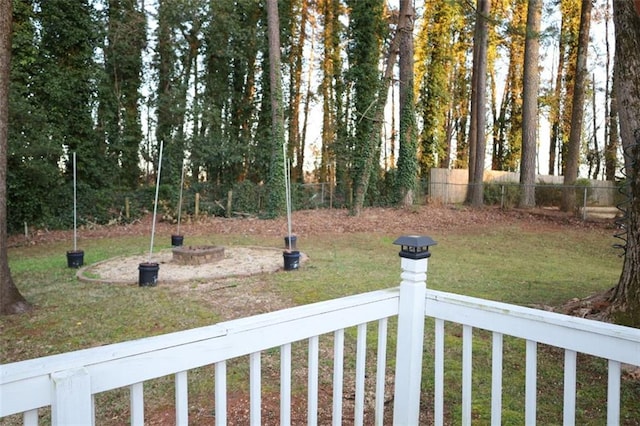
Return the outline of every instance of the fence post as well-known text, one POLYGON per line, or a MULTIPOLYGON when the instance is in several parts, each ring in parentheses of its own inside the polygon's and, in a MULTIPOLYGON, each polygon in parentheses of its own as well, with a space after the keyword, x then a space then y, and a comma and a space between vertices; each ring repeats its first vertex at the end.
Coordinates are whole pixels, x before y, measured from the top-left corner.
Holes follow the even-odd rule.
POLYGON ((52 392, 52 400, 51 413, 53 426, 76 425, 90 425, 94 424, 90 378, 88 371, 84 368, 79 368, 53 373, 51 374, 52 392))
POLYGON ((429 255, 429 247, 436 244, 430 237, 422 236, 401 236, 393 244, 402 246, 400 252, 402 273, 400 286, 395 380, 394 399, 394 425, 419 425, 420 391, 421 380, 425 314, 425 304, 427 269, 429 255))

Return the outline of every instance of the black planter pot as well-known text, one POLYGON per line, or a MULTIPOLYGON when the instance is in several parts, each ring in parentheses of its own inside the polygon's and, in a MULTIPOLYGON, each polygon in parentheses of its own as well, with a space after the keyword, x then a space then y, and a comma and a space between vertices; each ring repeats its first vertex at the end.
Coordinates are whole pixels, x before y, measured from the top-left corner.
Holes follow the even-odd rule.
POLYGON ((293 251, 297 250, 297 237, 295 236, 285 236, 284 239, 285 249, 293 251))
POLYGON ((67 258, 67 264, 69 268, 78 268, 82 266, 83 266, 84 252, 85 251, 79 250, 71 250, 66 252, 67 258))
POLYGON ((174 247, 181 246, 183 245, 184 237, 183 235, 172 235, 171 238, 171 245, 174 247))
POLYGON ((139 287, 152 287, 157 285, 159 266, 159 264, 154 262, 143 262, 145 263, 140 263, 138 268, 139 272, 139 287))
POLYGON ((300 251, 283 251, 284 265, 284 270, 288 271, 293 270, 298 270, 300 263, 300 251))

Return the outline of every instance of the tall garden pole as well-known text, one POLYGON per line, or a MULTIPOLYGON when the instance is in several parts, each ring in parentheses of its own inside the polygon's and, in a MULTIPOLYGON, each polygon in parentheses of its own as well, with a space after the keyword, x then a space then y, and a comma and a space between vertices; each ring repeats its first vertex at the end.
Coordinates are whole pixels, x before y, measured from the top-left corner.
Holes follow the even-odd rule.
POLYGON ((151 259, 153 250, 155 229, 157 210, 159 190, 160 179, 163 150, 163 141, 161 141, 159 155, 157 175, 156 186, 155 198, 153 216, 151 238, 148 263, 151 263, 151 259))
POLYGON ((288 249, 291 250, 292 248, 291 237, 292 239, 291 210, 291 195, 290 170, 289 163, 286 154, 286 142, 283 146, 283 150, 285 181, 285 188, 286 208, 288 231, 288 249))
POLYGON ((183 195, 184 175, 185 163, 183 159, 181 175, 181 180, 179 194, 178 212, 177 225, 177 235, 180 235, 181 212, 182 201, 183 195))
POLYGON ((73 215, 74 225, 73 250, 77 252, 77 196, 76 165, 76 152, 73 152, 73 196, 74 200, 73 215))
POLYGON ((77 249, 77 179, 76 152, 72 152, 73 183, 73 249, 67 251, 67 266, 71 268, 78 268, 84 265, 84 251, 77 249))

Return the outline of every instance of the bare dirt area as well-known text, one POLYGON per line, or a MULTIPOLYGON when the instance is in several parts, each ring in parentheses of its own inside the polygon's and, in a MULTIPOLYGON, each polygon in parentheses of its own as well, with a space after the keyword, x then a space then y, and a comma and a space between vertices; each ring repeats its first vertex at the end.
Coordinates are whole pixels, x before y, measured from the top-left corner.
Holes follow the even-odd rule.
MULTIPOLYGON (((372 232, 389 233, 394 235, 425 234, 449 229, 466 230, 470 231, 498 223, 519 225, 531 229, 558 229, 566 226, 591 228, 596 227, 613 227, 613 221, 609 219, 584 221, 572 214, 561 212, 556 209, 541 208, 524 210, 514 209, 504 210, 492 207, 477 209, 461 206, 426 205, 403 209, 387 208, 365 208, 358 217, 350 215, 348 211, 343 209, 321 209, 292 212, 293 234, 304 237, 318 234, 372 232)), ((199 218, 186 218, 181 226, 181 233, 192 236, 203 235, 230 234, 284 237, 287 233, 287 222, 285 217, 265 220, 254 217, 238 217, 228 218, 203 216, 199 218)), ((81 226, 78 231, 80 240, 87 239, 137 235, 149 235, 151 228, 151 215, 129 223, 116 223, 108 225, 81 226)), ((71 239, 71 231, 62 231, 41 229, 29 232, 27 236, 18 234, 9 236, 9 247, 67 241, 71 239)), ((168 236, 175 232, 176 224, 167 222, 157 221, 155 234, 168 236)))

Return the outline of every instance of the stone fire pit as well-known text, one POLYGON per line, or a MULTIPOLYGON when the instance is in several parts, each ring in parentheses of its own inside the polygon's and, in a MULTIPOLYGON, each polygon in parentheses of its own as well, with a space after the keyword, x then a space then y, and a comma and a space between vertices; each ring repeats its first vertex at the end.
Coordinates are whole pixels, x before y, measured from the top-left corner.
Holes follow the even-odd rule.
POLYGON ((212 263, 215 263, 223 259, 225 255, 223 246, 180 246, 172 249, 174 262, 181 265, 200 265, 212 263))

